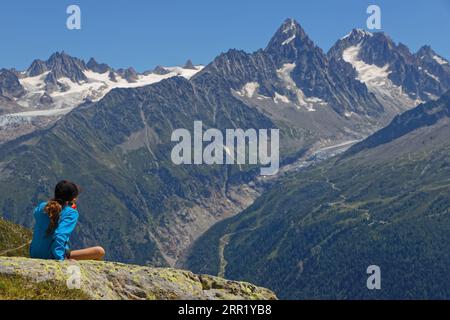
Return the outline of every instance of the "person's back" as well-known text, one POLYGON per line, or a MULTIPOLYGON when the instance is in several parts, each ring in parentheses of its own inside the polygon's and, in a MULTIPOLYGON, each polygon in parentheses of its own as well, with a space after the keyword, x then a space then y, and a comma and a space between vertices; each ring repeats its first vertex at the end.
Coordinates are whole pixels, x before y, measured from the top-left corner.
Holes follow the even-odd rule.
POLYGON ((34 210, 35 224, 32 243, 30 249, 30 254, 32 258, 41 259, 50 259, 63 260, 66 258, 69 251, 69 237, 76 225, 78 218, 78 211, 68 206, 64 206, 61 211, 59 221, 58 225, 52 233, 49 233, 49 226, 51 222, 49 216, 45 211, 48 202, 43 202, 34 210))
POLYGON ((55 188, 55 195, 53 199, 48 202, 44 202, 37 206, 34 212, 35 224, 32 243, 31 242, 30 253, 31 258, 61 260, 69 259, 78 260, 101 260, 105 254, 103 247, 93 247, 79 250, 71 251, 69 247, 69 243, 70 237, 77 224, 79 215, 75 204, 81 189, 75 184, 65 180, 58 183, 55 188))

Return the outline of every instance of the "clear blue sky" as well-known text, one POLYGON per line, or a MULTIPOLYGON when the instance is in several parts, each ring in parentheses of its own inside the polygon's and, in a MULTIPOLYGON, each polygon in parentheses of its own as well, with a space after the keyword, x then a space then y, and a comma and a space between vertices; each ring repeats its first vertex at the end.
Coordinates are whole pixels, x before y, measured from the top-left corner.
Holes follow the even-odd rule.
POLYGON ((414 51, 424 44, 430 44, 438 53, 450 59, 450 0, 340 0, 272 0, 105 0, 39 0, 10 0, 1 2, 0 17, 0 67, 15 67, 23 70, 36 58, 46 59, 51 53, 62 50, 86 60, 92 56, 117 68, 131 66, 140 71, 147 70, 157 65, 181 65, 190 57, 195 63, 208 63, 219 53, 235 48, 251 51, 264 47, 281 23, 288 17, 295 18, 318 45, 326 51, 338 39, 354 28, 365 28, 367 16, 366 9, 369 4, 378 4, 382 10, 382 30, 390 35, 395 41, 405 43, 414 51), (80 5, 82 12, 82 31, 69 31, 66 27, 66 7, 71 4, 80 5))

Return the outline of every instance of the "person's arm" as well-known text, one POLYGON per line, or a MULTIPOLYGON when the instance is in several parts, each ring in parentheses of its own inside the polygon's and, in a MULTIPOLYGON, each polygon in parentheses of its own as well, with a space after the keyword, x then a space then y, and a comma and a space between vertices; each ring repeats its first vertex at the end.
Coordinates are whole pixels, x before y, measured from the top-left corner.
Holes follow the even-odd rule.
POLYGON ((62 215, 57 228, 56 229, 53 236, 53 240, 51 248, 52 253, 54 258, 61 261, 65 259, 66 243, 67 245, 68 240, 76 225, 78 220, 78 213, 75 209, 70 209, 62 215))

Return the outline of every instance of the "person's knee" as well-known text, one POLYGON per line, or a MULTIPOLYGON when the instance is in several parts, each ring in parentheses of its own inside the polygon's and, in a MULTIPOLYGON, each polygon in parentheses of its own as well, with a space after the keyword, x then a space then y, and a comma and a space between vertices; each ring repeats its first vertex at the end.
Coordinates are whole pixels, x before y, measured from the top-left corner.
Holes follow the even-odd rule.
POLYGON ((100 259, 104 257, 106 253, 104 249, 102 247, 98 246, 94 248, 96 253, 96 254, 100 259))

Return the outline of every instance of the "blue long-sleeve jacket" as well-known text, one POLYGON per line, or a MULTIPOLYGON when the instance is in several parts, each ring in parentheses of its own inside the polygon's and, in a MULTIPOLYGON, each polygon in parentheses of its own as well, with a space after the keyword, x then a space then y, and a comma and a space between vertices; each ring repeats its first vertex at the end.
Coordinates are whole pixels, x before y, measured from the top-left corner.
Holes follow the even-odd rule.
POLYGON ((39 205, 34 211, 35 223, 33 238, 30 249, 30 257, 38 259, 42 259, 65 260, 66 256, 66 251, 69 250, 69 242, 70 236, 75 228, 79 216, 78 211, 68 206, 64 206, 61 212, 58 225, 54 233, 50 235, 47 234, 47 230, 50 222, 50 220, 44 209, 47 203, 45 202, 39 205))

